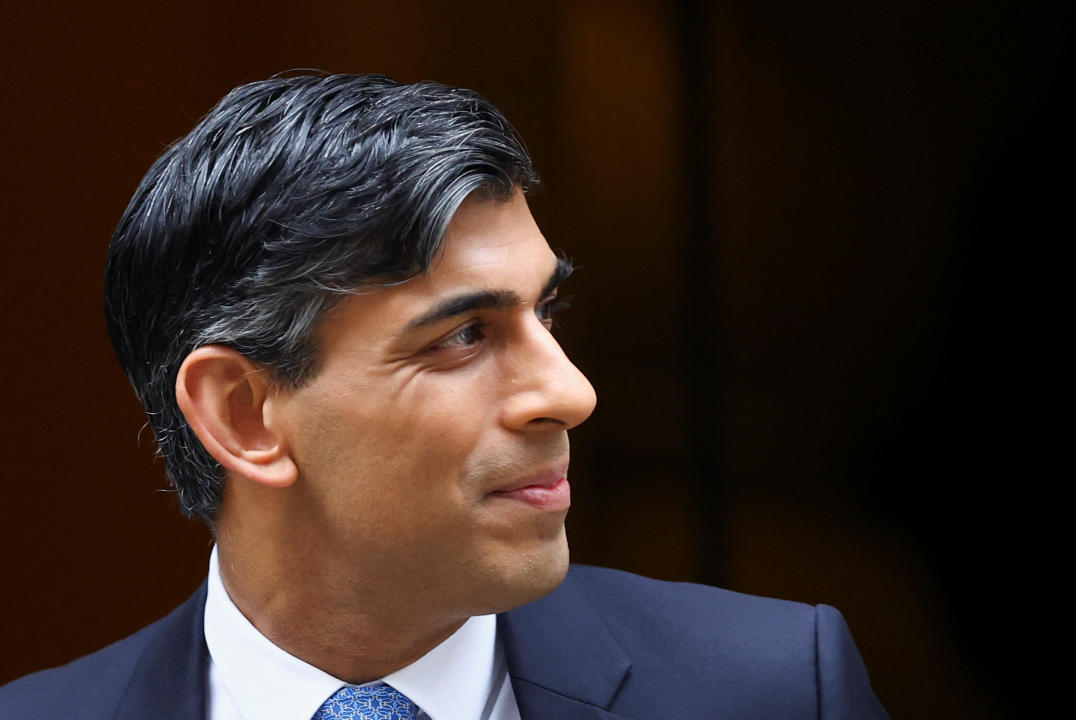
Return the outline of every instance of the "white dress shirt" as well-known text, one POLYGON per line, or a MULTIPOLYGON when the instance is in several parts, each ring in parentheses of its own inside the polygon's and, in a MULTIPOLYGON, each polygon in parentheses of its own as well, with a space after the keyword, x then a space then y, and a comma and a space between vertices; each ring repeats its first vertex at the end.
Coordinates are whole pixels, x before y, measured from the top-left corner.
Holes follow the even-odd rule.
MULTIPOLYGON (((204 628, 210 656, 208 686, 208 720, 310 720, 323 702, 347 683, 287 653, 262 635, 235 606, 221 582, 217 550, 214 546, 210 560, 204 628)), ((496 630, 496 615, 469 618, 455 633, 411 664, 371 684, 387 683, 418 704, 420 720, 521 720, 496 630)))

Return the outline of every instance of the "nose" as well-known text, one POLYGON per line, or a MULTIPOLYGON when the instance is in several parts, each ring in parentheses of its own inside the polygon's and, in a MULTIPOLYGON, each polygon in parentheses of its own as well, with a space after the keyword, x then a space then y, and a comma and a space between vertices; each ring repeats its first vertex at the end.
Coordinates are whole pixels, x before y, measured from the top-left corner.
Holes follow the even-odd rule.
POLYGON ((503 407, 503 423, 511 429, 521 431, 573 428, 586 420, 596 406, 596 394, 593 387, 580 370, 570 361, 548 329, 535 319, 526 332, 524 340, 509 352, 507 372, 509 395, 503 407))

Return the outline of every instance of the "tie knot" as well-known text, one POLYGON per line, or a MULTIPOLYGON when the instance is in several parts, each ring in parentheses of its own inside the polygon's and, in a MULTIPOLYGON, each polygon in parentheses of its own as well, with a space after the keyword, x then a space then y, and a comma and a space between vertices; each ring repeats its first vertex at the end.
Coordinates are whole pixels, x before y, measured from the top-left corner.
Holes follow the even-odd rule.
POLYGON ((407 697, 395 689, 387 685, 357 687, 351 686, 343 687, 326 700, 311 720, 414 720, 418 707, 407 697))

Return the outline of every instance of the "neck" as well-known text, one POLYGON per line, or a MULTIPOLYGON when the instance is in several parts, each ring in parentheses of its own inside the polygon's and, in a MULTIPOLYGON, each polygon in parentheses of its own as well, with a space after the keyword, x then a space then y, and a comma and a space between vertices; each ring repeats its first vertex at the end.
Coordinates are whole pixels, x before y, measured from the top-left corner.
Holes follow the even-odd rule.
POLYGON ((431 614, 405 596, 409 594, 389 582, 378 582, 375 572, 369 578, 353 571, 344 575, 313 546, 312 536, 295 537, 283 522, 281 527, 265 528, 267 513, 255 522, 233 523, 223 512, 217 518, 216 531, 221 578, 228 595, 243 615, 269 640, 292 655, 344 681, 357 684, 379 679, 416 661, 456 631, 467 618, 431 614))

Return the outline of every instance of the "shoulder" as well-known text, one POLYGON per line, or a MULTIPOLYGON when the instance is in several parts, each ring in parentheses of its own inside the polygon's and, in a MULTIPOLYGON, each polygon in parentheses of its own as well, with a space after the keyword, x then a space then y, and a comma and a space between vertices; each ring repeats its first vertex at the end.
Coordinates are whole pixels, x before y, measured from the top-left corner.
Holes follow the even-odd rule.
POLYGON ((20 678, 0 688, 0 718, 31 718, 60 717, 71 720, 94 720, 113 717, 136 677, 152 676, 152 672, 163 664, 172 666, 166 671, 177 674, 183 666, 181 660, 190 655, 190 647, 198 648, 198 642, 191 643, 192 632, 200 628, 201 610, 204 606, 204 586, 194 596, 166 616, 126 638, 65 665, 45 670, 20 678))
POLYGON ((753 708, 753 715, 792 718, 886 718, 870 688, 869 677, 843 617, 835 608, 755 596, 696 584, 659 581, 624 572, 586 566, 573 566, 559 592, 569 603, 587 602, 632 662, 630 680, 620 689, 623 702, 644 702, 657 687, 680 687, 683 692, 706 697, 701 706, 718 709, 734 718, 738 708, 753 708))
POLYGON ((150 625, 131 636, 65 665, 41 671, 18 679, 0 688, 0 717, 23 718, 44 717, 95 718, 95 708, 114 708, 123 692, 135 666, 154 630, 155 625, 150 625))
POLYGON ((678 610, 685 613, 694 610, 706 613, 719 609, 724 618, 730 612, 744 615, 746 619, 763 616, 768 620, 777 617, 802 620, 814 614, 813 606, 798 602, 762 597, 695 583, 662 581, 619 570, 582 565, 572 565, 565 581, 565 587, 576 585, 594 599, 629 612, 641 605, 654 609, 678 610))
POLYGON ((777 666, 803 666, 805 660, 813 661, 818 608, 802 603, 755 596, 692 583, 660 581, 621 571, 585 566, 573 566, 565 582, 565 590, 585 595, 621 643, 653 650, 656 637, 682 661, 692 665, 712 663, 715 658, 735 653, 737 666, 744 669, 773 669, 777 666))

